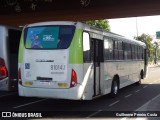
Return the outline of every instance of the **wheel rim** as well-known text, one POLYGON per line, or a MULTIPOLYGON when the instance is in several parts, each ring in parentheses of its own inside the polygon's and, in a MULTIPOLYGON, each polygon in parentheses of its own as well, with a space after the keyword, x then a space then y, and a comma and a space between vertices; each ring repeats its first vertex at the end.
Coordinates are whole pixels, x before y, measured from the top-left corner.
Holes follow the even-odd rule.
POLYGON ((117 94, 118 90, 118 86, 116 81, 114 81, 114 86, 113 91, 115 95, 117 94))
POLYGON ((141 75, 139 75, 139 82, 141 85, 141 75))

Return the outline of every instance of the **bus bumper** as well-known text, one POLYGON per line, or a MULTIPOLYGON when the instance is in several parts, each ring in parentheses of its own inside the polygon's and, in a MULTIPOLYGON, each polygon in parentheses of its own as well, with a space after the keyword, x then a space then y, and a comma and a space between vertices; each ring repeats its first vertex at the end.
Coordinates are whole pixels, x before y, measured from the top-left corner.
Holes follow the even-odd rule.
POLYGON ((65 89, 54 89, 40 88, 26 87, 19 84, 18 85, 18 90, 19 96, 29 97, 33 97, 48 98, 61 99, 65 99, 80 100, 82 98, 82 94, 83 92, 81 91, 82 87, 79 83, 76 87, 65 89))

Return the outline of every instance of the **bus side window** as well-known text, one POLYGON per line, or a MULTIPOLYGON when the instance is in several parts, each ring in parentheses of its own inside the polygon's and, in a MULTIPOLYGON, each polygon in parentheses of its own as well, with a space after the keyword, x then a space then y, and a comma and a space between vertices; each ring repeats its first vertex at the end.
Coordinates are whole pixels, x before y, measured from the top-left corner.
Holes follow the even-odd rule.
POLYGON ((89 33, 85 32, 83 32, 83 50, 84 62, 90 62, 91 60, 90 47, 90 38, 89 33))
POLYGON ((141 47, 141 51, 142 51, 141 55, 143 56, 141 56, 143 60, 144 58, 144 51, 143 47, 141 47))
POLYGON ((118 52, 119 60, 123 60, 123 48, 122 45, 123 47, 123 42, 122 41, 118 41, 118 52))
POLYGON ((114 60, 118 60, 119 56, 118 55, 118 41, 114 40, 114 45, 113 43, 114 47, 113 46, 114 49, 114 60))
POLYGON ((113 60, 113 40, 110 38, 105 38, 104 41, 104 60, 113 60))
POLYGON ((127 43, 124 43, 124 59, 127 60, 128 53, 127 50, 127 43))

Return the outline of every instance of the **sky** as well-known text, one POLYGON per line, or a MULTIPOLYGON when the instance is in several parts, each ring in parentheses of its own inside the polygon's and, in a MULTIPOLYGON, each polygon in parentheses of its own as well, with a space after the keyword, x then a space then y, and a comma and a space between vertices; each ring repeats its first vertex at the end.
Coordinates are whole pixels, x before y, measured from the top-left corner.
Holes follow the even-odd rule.
POLYGON ((138 34, 139 36, 143 33, 151 35, 155 40, 156 35, 156 31, 160 31, 160 15, 158 16, 151 16, 139 17, 123 18, 113 19, 109 19, 108 18, 111 29, 111 33, 112 32, 125 36, 129 38, 132 38, 138 34), (136 20, 137 22, 137 30, 136 27, 136 20))

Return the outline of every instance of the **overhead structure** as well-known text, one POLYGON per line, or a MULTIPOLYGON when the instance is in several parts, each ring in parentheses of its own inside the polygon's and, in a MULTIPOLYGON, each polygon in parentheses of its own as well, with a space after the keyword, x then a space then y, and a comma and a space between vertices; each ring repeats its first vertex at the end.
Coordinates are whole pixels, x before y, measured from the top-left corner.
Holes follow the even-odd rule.
POLYGON ((36 22, 47 21, 64 20, 81 21, 97 19, 104 19, 115 18, 130 17, 141 16, 156 15, 160 14, 160 1, 158 0, 0 0, 0 23, 6 24, 17 25, 22 25, 31 23, 36 22))

